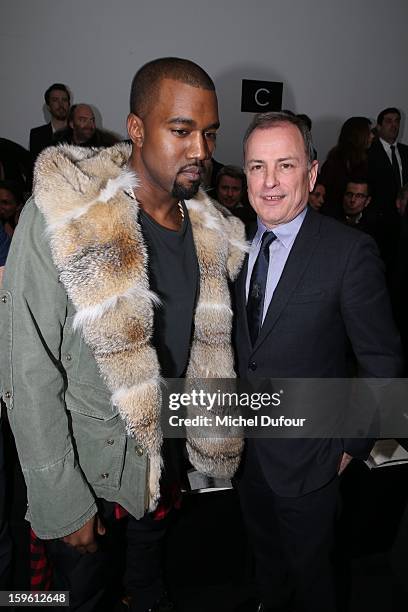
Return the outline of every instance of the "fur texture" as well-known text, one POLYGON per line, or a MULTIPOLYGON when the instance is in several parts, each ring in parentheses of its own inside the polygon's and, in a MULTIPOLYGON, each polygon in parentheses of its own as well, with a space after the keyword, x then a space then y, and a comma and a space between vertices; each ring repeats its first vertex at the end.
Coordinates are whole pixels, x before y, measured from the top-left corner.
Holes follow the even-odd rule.
MULTIPOLYGON (((149 481, 150 509, 155 508, 159 495, 162 435, 160 428, 161 393, 160 369, 156 352, 151 343, 154 307, 159 301, 149 288, 147 252, 138 220, 138 203, 125 192, 137 183, 137 177, 127 168, 131 147, 122 143, 108 149, 97 150, 68 146, 61 146, 45 150, 39 157, 36 165, 34 189, 35 201, 45 218, 54 261, 60 273, 60 279, 77 311, 74 324, 81 332, 95 358, 102 376, 112 394, 112 401, 118 408, 129 435, 136 438, 149 454, 149 481)), ((215 205, 201 190, 196 198, 186 202, 191 222, 200 272, 200 292, 194 318, 194 334, 187 374, 189 378, 234 378, 231 332, 232 316, 228 282, 237 276, 247 248, 241 222, 215 205)), ((190 458, 197 469, 209 475, 231 476, 237 468, 242 447, 242 438, 186 440, 190 458)))

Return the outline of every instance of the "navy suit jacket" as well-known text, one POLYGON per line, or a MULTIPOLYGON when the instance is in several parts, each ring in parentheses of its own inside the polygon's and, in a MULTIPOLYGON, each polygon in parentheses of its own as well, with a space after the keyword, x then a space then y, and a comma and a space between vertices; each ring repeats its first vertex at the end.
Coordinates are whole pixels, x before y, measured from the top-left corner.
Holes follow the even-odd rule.
MULTIPOLYGON (((368 152, 368 162, 369 180, 372 197, 372 202, 369 206, 385 216, 393 215, 397 215, 395 204, 396 197, 398 192, 398 186, 395 180, 390 160, 379 139, 375 139, 368 152)), ((400 143, 397 146, 402 165, 402 184, 408 183, 408 146, 400 143)))
MULTIPOLYGON (((393 320, 381 262, 376 245, 370 236, 317 213, 309 208, 295 241, 270 304, 259 336, 254 346, 251 345, 247 324, 245 286, 247 267, 245 263, 236 283, 236 312, 235 339, 239 376, 251 380, 259 378, 348 378, 348 359, 350 343, 358 362, 359 374, 364 377, 398 377, 402 369, 400 342, 393 320)), ((259 439, 249 441, 255 448, 265 476, 273 490, 280 495, 292 497, 305 494, 322 486, 334 477, 343 450, 357 457, 367 457, 373 442, 362 439, 259 439)), ((330 410, 330 397, 326 408, 330 410)))

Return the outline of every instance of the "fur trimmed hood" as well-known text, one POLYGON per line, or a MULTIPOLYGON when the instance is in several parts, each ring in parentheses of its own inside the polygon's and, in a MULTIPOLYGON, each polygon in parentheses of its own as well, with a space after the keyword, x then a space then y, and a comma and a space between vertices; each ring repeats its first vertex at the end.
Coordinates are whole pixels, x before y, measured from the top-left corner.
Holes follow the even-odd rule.
MULTIPOLYGON (((156 352, 151 343, 154 307, 160 300, 149 288, 147 250, 138 220, 139 205, 125 192, 137 183, 137 176, 127 168, 131 146, 121 143, 108 149, 99 150, 68 146, 48 148, 37 159, 34 181, 35 202, 45 218, 54 262, 60 272, 60 279, 76 309, 74 325, 82 334, 94 356, 102 376, 112 394, 112 403, 117 406, 129 435, 136 438, 149 454, 150 509, 155 508, 159 495, 162 436, 160 426, 161 394, 160 368, 156 352)), ((187 378, 234 378, 231 332, 232 317, 228 281, 236 278, 247 250, 244 228, 240 221, 199 191, 196 197, 186 202, 191 223, 200 273, 200 289, 194 317, 194 334, 187 371, 187 378)), ((210 475, 230 477, 237 468, 242 444, 241 438, 186 440, 191 461, 198 470, 210 475)))

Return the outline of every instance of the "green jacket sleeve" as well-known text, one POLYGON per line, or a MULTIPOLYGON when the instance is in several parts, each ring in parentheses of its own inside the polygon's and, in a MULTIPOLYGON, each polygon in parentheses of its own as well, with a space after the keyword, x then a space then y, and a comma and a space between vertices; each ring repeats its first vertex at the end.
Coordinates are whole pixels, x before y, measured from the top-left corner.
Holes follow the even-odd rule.
POLYGON ((14 236, 8 258, 1 296, 0 328, 2 339, 1 374, 3 394, 28 490, 28 517, 37 536, 45 539, 62 537, 77 530, 97 512, 95 497, 77 462, 70 429, 70 418, 65 406, 64 395, 66 378, 61 359, 61 347, 66 319, 68 298, 58 278, 58 272, 53 262, 43 217, 31 199, 26 205, 14 236))

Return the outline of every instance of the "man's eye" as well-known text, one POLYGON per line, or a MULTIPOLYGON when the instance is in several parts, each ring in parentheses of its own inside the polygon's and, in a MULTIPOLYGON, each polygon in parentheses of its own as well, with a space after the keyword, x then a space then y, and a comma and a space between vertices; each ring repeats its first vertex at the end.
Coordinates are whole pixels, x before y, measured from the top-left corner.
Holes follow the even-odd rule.
POLYGON ((293 164, 285 162, 280 164, 281 169, 286 170, 293 168, 293 164))
POLYGON ((186 136, 189 132, 187 130, 183 129, 173 129, 172 132, 173 133, 176 135, 181 137, 186 136))
POLYGON ((216 132, 209 132, 205 134, 206 139, 213 141, 216 141, 217 136, 216 132))
POLYGON ((260 164, 254 164, 250 166, 250 171, 253 172, 259 171, 264 167, 260 164))

